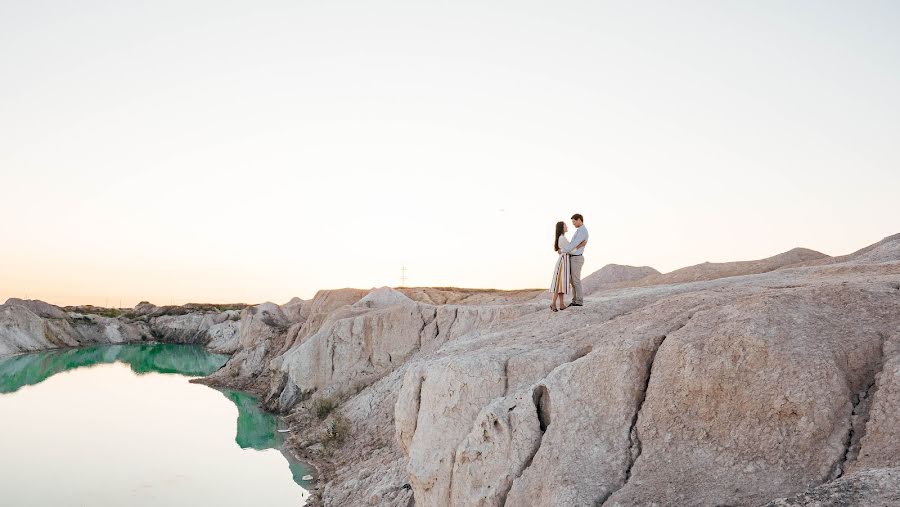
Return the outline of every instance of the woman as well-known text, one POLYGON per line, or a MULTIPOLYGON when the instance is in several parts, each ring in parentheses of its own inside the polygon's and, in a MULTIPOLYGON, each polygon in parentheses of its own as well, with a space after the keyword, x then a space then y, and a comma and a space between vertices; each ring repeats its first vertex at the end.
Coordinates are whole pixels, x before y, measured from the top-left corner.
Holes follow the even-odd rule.
POLYGON ((561 252, 561 250, 569 246, 569 241, 564 234, 568 231, 567 225, 563 222, 557 222, 555 229, 554 250, 560 254, 557 261, 552 281, 549 289, 553 296, 550 308, 553 312, 567 308, 564 303, 565 295, 569 294, 570 278, 569 255, 561 252), (557 308, 557 298, 559 301, 559 308, 557 308))

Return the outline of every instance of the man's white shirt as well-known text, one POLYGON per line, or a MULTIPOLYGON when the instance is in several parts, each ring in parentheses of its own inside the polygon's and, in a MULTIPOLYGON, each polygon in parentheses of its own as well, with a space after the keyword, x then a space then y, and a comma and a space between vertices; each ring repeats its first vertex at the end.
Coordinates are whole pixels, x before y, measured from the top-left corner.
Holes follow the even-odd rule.
POLYGON ((572 239, 566 252, 572 255, 582 255, 584 251, 584 247, 572 250, 570 250, 579 244, 583 241, 587 240, 589 237, 588 231, 585 225, 583 225, 577 229, 572 239))

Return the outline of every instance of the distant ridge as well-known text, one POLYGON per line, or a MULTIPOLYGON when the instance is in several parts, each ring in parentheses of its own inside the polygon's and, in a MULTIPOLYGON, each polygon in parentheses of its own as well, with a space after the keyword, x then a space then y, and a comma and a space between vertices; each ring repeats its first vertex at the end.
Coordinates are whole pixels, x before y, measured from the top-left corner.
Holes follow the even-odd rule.
POLYGON ((831 257, 826 256, 825 258, 803 261, 783 267, 788 268, 812 266, 834 264, 859 259, 875 250, 897 241, 900 241, 900 232, 886 237, 880 241, 867 246, 849 254, 839 256, 831 257))
POLYGON ((640 280, 653 275, 660 275, 660 271, 648 266, 635 267, 635 266, 612 264, 608 264, 585 278, 583 281, 584 294, 589 295, 604 288, 619 286, 619 284, 640 280))
MULTIPOLYGON (((592 281, 590 286, 594 292, 605 289, 652 286, 705 281, 728 277, 763 273, 790 266, 795 266, 818 261, 828 261, 833 259, 826 254, 805 248, 796 248, 768 258, 757 260, 716 263, 707 262, 678 269, 668 273, 662 274, 655 270, 646 276, 638 277, 639 271, 629 271, 634 277, 630 279, 616 282, 599 283, 592 281)), ((600 280, 606 275, 603 271, 607 266, 587 277, 586 282, 597 274, 600 280)), ((585 294, 591 294, 592 290, 585 287, 585 294)), ((629 267, 633 270, 642 269, 629 267)))
POLYGON ((678 269, 668 273, 662 274, 652 268, 646 267, 641 268, 612 264, 605 266, 584 279, 585 295, 605 289, 651 286, 705 281, 728 277, 758 274, 783 269, 826 265, 857 261, 866 262, 878 262, 882 259, 890 260, 895 258, 895 252, 900 246, 900 232, 849 254, 833 257, 817 251, 805 248, 795 248, 768 258, 758 260, 717 263, 707 262, 678 269))

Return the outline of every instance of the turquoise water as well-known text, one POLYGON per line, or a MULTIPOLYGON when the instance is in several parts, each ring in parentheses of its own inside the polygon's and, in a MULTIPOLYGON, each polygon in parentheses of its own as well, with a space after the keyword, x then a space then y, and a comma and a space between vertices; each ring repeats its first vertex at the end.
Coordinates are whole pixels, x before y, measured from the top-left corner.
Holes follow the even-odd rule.
POLYGON ((187 381, 193 377, 207 375, 223 365, 228 356, 209 353, 199 346, 136 344, 67 349, 0 358, 0 504, 26 506, 61 505, 164 505, 168 506, 221 505, 303 505, 310 485, 301 479, 310 471, 281 451, 284 441, 277 418, 261 409, 254 396, 238 391, 214 389, 187 381))

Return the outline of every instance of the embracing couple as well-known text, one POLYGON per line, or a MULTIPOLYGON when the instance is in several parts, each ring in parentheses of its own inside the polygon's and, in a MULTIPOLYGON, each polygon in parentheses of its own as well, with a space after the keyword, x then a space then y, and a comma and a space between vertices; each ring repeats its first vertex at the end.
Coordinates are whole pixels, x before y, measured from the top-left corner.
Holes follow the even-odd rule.
POLYGON ((582 214, 574 214, 571 218, 572 224, 577 229, 570 243, 564 234, 569 231, 567 225, 563 221, 556 223, 555 230, 554 249, 559 255, 549 290, 553 296, 550 308, 554 312, 567 308, 565 304, 565 295, 569 294, 569 286, 573 288, 574 292, 570 306, 583 306, 583 292, 581 284, 581 271, 584 263, 583 252, 588 239, 588 231, 584 224, 582 214), (557 308, 557 299, 560 304, 557 308))

